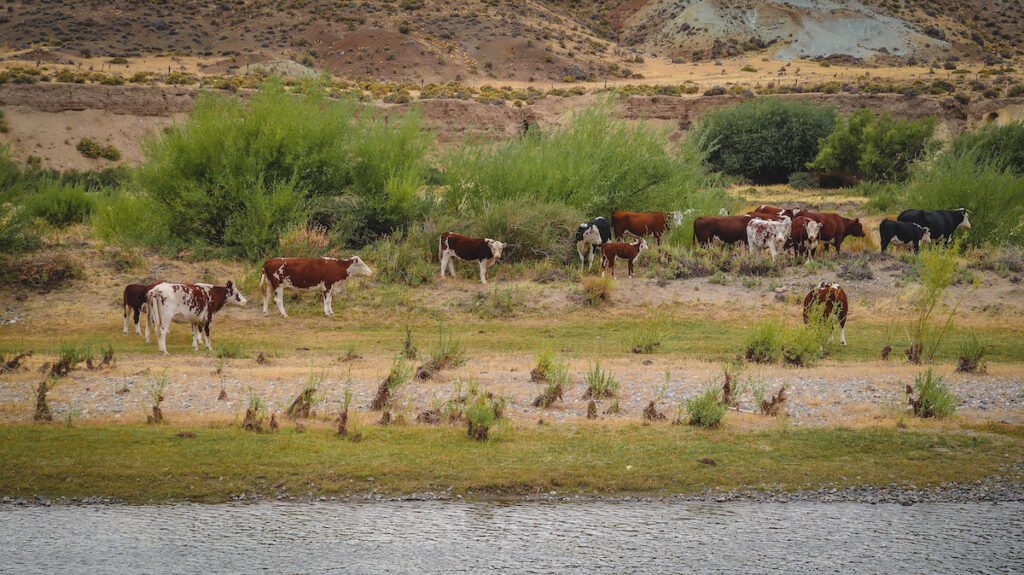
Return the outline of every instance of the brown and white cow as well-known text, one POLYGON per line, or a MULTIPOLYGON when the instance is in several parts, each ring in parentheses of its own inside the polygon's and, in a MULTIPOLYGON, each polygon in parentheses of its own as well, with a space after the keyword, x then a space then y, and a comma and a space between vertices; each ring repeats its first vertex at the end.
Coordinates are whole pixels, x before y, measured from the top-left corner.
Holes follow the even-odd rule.
POLYGON ((805 216, 801 215, 793 219, 789 243, 787 244, 793 247, 795 255, 802 256, 814 253, 818 246, 821 224, 805 216))
POLYGON ((167 354, 166 339, 171 323, 189 323, 192 329, 192 350, 198 350, 198 343, 204 341, 207 349, 212 349, 209 333, 213 318, 227 303, 243 306, 247 303, 246 299, 230 280, 225 286, 215 286, 208 284, 185 284, 159 283, 147 292, 147 316, 146 339, 148 344, 150 324, 154 325, 157 332, 158 347, 162 353, 167 354))
POLYGON ((146 306, 146 293, 160 282, 149 284, 129 284, 124 288, 123 297, 123 316, 124 324, 123 331, 125 335, 129 335, 129 315, 132 315, 132 323, 137 334, 142 335, 140 324, 140 314, 146 306))
POLYGON ((791 221, 787 216, 778 221, 763 219, 755 217, 748 222, 747 229, 747 243, 751 253, 768 250, 773 261, 781 253, 783 253, 786 243, 789 239, 791 230, 791 221))
POLYGON ((289 288, 301 290, 316 290, 322 292, 323 300, 323 309, 325 316, 333 315, 333 293, 343 286, 342 282, 350 277, 361 276, 369 277, 373 272, 357 255, 347 259, 341 259, 328 257, 314 258, 275 258, 264 261, 260 282, 260 286, 263 290, 262 310, 264 315, 268 315, 268 301, 272 295, 275 303, 282 317, 288 317, 284 307, 283 298, 284 289, 289 288))
POLYGON ((865 233, 859 218, 852 219, 846 218, 834 213, 801 212, 800 215, 810 218, 820 223, 819 242, 826 247, 831 244, 838 253, 843 242, 847 236, 864 237, 865 233))
POLYGON ((445 231, 440 237, 439 244, 439 258, 441 265, 441 278, 445 278, 446 270, 450 272, 452 277, 456 277, 453 259, 457 259, 465 261, 474 261, 479 263, 481 283, 486 284, 486 269, 502 257, 506 244, 500 241, 487 238, 476 238, 445 231))
POLYGON ((612 215, 612 228, 614 232, 614 237, 621 240, 626 232, 638 237, 649 235, 654 236, 656 243, 660 245, 661 236, 672 227, 682 226, 683 212, 639 212, 615 211, 612 215))
MULTIPOLYGON (((803 320, 805 324, 809 322, 812 309, 816 309, 821 314, 824 321, 829 321, 834 312, 840 327, 840 345, 847 345, 845 337, 845 327, 849 309, 849 304, 847 295, 841 286, 837 283, 821 282, 806 294, 803 304, 803 320)), ((833 336, 830 335, 830 342, 833 336)))
POLYGON ((728 244, 747 242, 747 225, 753 217, 749 215, 738 215, 734 216, 702 216, 693 221, 693 242, 703 247, 709 247, 716 242, 728 244))
POLYGON ((638 238, 636 242, 632 243, 609 242, 601 245, 602 259, 602 278, 606 269, 610 269, 612 277, 615 277, 614 268, 615 258, 626 259, 628 263, 628 278, 634 278, 634 263, 638 258, 641 252, 648 249, 648 245, 644 238, 638 238))
POLYGON ((801 208, 781 208, 769 205, 760 205, 751 212, 751 214, 771 214, 778 217, 785 216, 790 218, 791 220, 801 213, 801 208))

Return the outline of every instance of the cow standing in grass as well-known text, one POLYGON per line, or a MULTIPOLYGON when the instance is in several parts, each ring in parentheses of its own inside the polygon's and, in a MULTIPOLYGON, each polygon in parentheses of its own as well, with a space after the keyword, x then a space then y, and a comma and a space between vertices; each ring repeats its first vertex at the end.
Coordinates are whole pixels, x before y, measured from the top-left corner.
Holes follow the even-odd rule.
POLYGON ((961 208, 956 210, 929 210, 909 209, 901 212, 897 218, 899 222, 913 223, 929 230, 932 242, 944 239, 947 246, 951 243, 953 234, 958 228, 971 229, 968 209, 961 208))
POLYGON ((368 277, 372 275, 372 271, 357 255, 347 259, 340 259, 328 257, 316 258, 274 258, 264 262, 259 286, 264 289, 263 304, 263 314, 268 315, 268 302, 273 292, 273 298, 282 317, 288 317, 284 307, 283 296, 285 288, 321 291, 323 298, 323 309, 325 316, 333 315, 333 295, 348 277, 361 276, 368 277))
POLYGON ((167 355, 166 339, 171 323, 187 323, 191 325, 193 338, 192 344, 193 350, 198 350, 198 344, 205 341, 206 348, 212 350, 210 338, 210 326, 215 315, 227 303, 243 306, 247 303, 246 299, 230 280, 225 286, 215 286, 208 284, 182 284, 160 283, 148 291, 146 298, 148 308, 147 315, 146 342, 149 342, 149 327, 152 323, 156 328, 159 350, 167 355))
POLYGON ((439 258, 441 265, 441 277, 445 279, 446 269, 455 278, 454 259, 478 262, 480 270, 480 280, 482 284, 487 284, 486 275, 487 268, 500 260, 506 244, 502 242, 488 238, 476 238, 445 231, 439 238, 439 258))
POLYGON ((768 250, 773 262, 779 254, 783 252, 786 244, 789 239, 792 225, 789 217, 783 217, 779 222, 755 217, 748 222, 746 230, 748 246, 751 253, 768 250))
POLYGON ((805 216, 798 216, 792 221, 790 239, 787 245, 792 246, 796 256, 812 255, 817 250, 821 225, 817 222, 805 216))
POLYGON ((616 258, 625 259, 628 263, 628 274, 629 278, 634 278, 634 263, 642 252, 648 249, 646 241, 642 238, 637 238, 636 242, 631 244, 627 243, 608 242, 601 246, 602 254, 602 278, 606 269, 610 269, 612 277, 615 278, 614 265, 616 258))
POLYGON ((591 270, 595 252, 605 243, 611 240, 611 228, 609 222, 603 217, 598 216, 585 223, 581 223, 577 229, 575 236, 577 251, 581 261, 581 270, 585 265, 591 270))
POLYGON ((819 232, 819 243, 827 249, 829 245, 833 246, 838 254, 845 238, 849 236, 864 237, 865 233, 859 218, 852 219, 846 218, 834 213, 820 213, 801 211, 800 214, 821 224, 819 232))
POLYGON ((140 314, 148 308, 146 301, 146 295, 150 289, 162 282, 147 284, 132 284, 125 286, 123 294, 123 315, 124 325, 123 329, 124 335, 129 335, 129 316, 132 315, 132 323, 137 334, 142 335, 140 324, 140 314))
POLYGON ((651 235, 655 238, 657 245, 660 245, 661 236, 671 228, 681 226, 683 221, 683 213, 678 211, 672 212, 639 212, 615 211, 612 215, 612 228, 614 232, 614 237, 621 240, 627 232, 637 237, 651 235))
MULTIPOLYGON (((840 327, 840 342, 843 346, 847 345, 845 337, 845 327, 849 309, 849 304, 847 295, 841 286, 837 283, 822 282, 806 294, 803 304, 803 320, 805 324, 809 323, 811 311, 816 311, 822 314, 822 321, 830 321, 834 313, 840 327)), ((834 337, 830 334, 829 342, 834 337)))

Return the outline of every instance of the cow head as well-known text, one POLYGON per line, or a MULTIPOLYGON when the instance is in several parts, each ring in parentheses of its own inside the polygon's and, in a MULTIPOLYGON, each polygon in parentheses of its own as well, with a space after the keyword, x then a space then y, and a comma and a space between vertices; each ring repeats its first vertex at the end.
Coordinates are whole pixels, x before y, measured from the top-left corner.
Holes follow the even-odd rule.
POLYGON ((681 226, 683 222, 684 216, 683 212, 674 211, 669 213, 666 215, 670 217, 666 218, 671 222, 672 226, 677 227, 681 226))
POLYGON ((958 227, 962 227, 965 229, 971 229, 971 225, 969 221, 969 211, 965 208, 961 208, 956 211, 962 214, 963 219, 958 227))
POLYGON ((638 242, 631 244, 635 246, 639 244, 639 251, 638 253, 648 249, 648 245, 645 239, 643 238, 638 238, 638 242))
POLYGON ((226 302, 234 305, 243 306, 247 305, 247 300, 230 279, 226 284, 226 302))
POLYGON ((770 223, 772 232, 771 236, 771 240, 775 247, 776 252, 782 252, 786 243, 789 238, 791 228, 791 224, 788 217, 784 217, 782 221, 770 223))
POLYGON ((857 218, 848 221, 848 234, 857 237, 865 237, 865 232, 859 218, 857 218))
POLYGON ((585 228, 582 235, 582 241, 587 244, 596 245, 600 245, 603 243, 601 237, 599 228, 595 225, 591 224, 581 224, 581 228, 585 228))
POLYGON ((368 277, 372 276, 372 271, 363 261, 359 256, 354 256, 348 260, 350 264, 347 270, 348 276, 363 276, 368 277))
POLYGON ((920 241, 922 243, 928 243, 932 241, 930 228, 925 227, 918 224, 914 224, 923 231, 920 241))
POLYGON ((496 261, 501 259, 503 251, 507 244, 493 239, 485 238, 485 241, 489 248, 492 254, 492 259, 496 261))
POLYGON ((819 241, 819 236, 821 225, 818 221, 808 219, 804 223, 804 225, 807 236, 809 247, 812 251, 817 249, 819 241))

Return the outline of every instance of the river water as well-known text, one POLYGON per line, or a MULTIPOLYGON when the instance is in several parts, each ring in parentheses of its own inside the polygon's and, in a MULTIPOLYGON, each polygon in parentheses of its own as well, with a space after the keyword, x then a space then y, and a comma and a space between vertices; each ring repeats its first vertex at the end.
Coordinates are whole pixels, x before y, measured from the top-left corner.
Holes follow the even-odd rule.
POLYGON ((1024 573, 1024 503, 919 504, 911 506, 844 503, 670 503, 666 502, 496 503, 410 502, 360 503, 272 503, 215 505, 0 507, 0 573, 368 573, 975 573, 1024 573))

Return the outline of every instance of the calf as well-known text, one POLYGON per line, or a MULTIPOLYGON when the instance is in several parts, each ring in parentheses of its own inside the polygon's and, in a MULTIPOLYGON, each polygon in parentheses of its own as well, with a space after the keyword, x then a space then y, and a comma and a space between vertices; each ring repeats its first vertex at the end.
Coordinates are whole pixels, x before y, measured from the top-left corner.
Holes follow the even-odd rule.
POLYGON ((832 318, 834 313, 840 327, 840 344, 846 346, 845 333, 845 325, 849 309, 848 296, 838 283, 822 282, 806 294, 803 304, 803 320, 805 324, 809 322, 811 310, 820 310, 823 320, 828 321, 832 318))
POLYGON ((753 218, 749 221, 746 229, 748 246, 751 253, 767 249, 773 261, 784 250, 786 243, 789 239, 792 225, 788 217, 784 217, 781 221, 775 221, 757 218, 753 218))
POLYGON ((288 317, 283 304, 284 288, 321 291, 323 295, 323 309, 325 316, 333 315, 332 301, 334 292, 345 284, 341 283, 349 277, 360 276, 370 277, 373 272, 357 255, 347 259, 340 259, 327 257, 317 258, 275 258, 264 261, 259 285, 263 291, 263 314, 268 315, 268 301, 273 293, 275 303, 282 317, 288 317))
POLYGON ((787 245, 792 246, 795 255, 799 256, 803 256, 814 253, 818 247, 819 235, 821 224, 805 216, 797 216, 792 222, 790 240, 787 245))
POLYGON ((749 215, 739 215, 735 216, 702 216, 693 221, 693 243, 705 247, 709 247, 716 241, 728 244, 747 242, 747 225, 753 217, 749 215))
POLYGON ((149 327, 152 323, 157 331, 158 348, 162 353, 167 354, 166 339, 171 322, 191 324, 193 339, 192 344, 193 350, 198 350, 198 343, 204 340, 207 348, 212 350, 209 334, 212 321, 216 313, 227 303, 243 306, 248 302, 230 280, 225 286, 213 286, 209 284, 182 284, 160 283, 147 292, 146 300, 148 308, 147 315, 146 342, 149 342, 149 327))
POLYGON ((123 294, 123 314, 124 324, 123 331, 125 335, 129 335, 129 315, 132 315, 132 323, 137 334, 141 335, 142 333, 140 326, 140 315, 144 308, 149 308, 146 304, 146 293, 160 282, 149 284, 132 284, 125 286, 123 294))
POLYGON ((621 240, 626 232, 638 237, 653 235, 660 246, 661 236, 672 227, 682 226, 683 216, 682 212, 639 212, 615 211, 612 215, 612 227, 614 231, 614 237, 621 240))
POLYGON ((608 221, 603 217, 595 217, 587 223, 581 223, 577 229, 575 237, 577 250, 581 261, 581 270, 586 263, 589 270, 592 266, 595 252, 602 245, 611 240, 611 228, 608 221))
POLYGON ((912 244, 915 253, 919 253, 919 244, 923 242, 927 243, 931 241, 931 234, 929 229, 913 222, 902 222, 885 218, 880 224, 879 229, 881 245, 881 252, 886 252, 890 242, 906 244, 912 244))
POLYGON ((819 237, 820 244, 825 246, 832 245, 838 253, 844 240, 847 236, 864 237, 865 233, 859 218, 853 219, 846 218, 834 213, 818 213, 805 211, 799 214, 820 223, 819 237))
POLYGON ((951 243, 954 231, 959 228, 970 229, 969 213, 967 209, 962 208, 955 210, 939 210, 935 211, 912 209, 906 210, 899 214, 897 220, 901 222, 914 223, 929 230, 931 240, 936 241, 944 239, 947 246, 951 243))
POLYGON ((486 284, 486 269, 500 259, 506 244, 499 241, 487 238, 474 238, 450 232, 445 232, 440 236, 439 245, 439 257, 441 264, 441 278, 445 278, 446 268, 455 278, 454 258, 466 261, 475 261, 479 263, 481 283, 486 284))
POLYGON ((602 278, 606 269, 610 269, 612 277, 615 278, 614 269, 615 258, 619 258, 627 260, 628 264, 628 272, 629 278, 634 278, 634 264, 641 252, 648 249, 646 241, 642 238, 638 238, 636 242, 631 244, 627 243, 608 242, 601 246, 602 256, 602 278))

